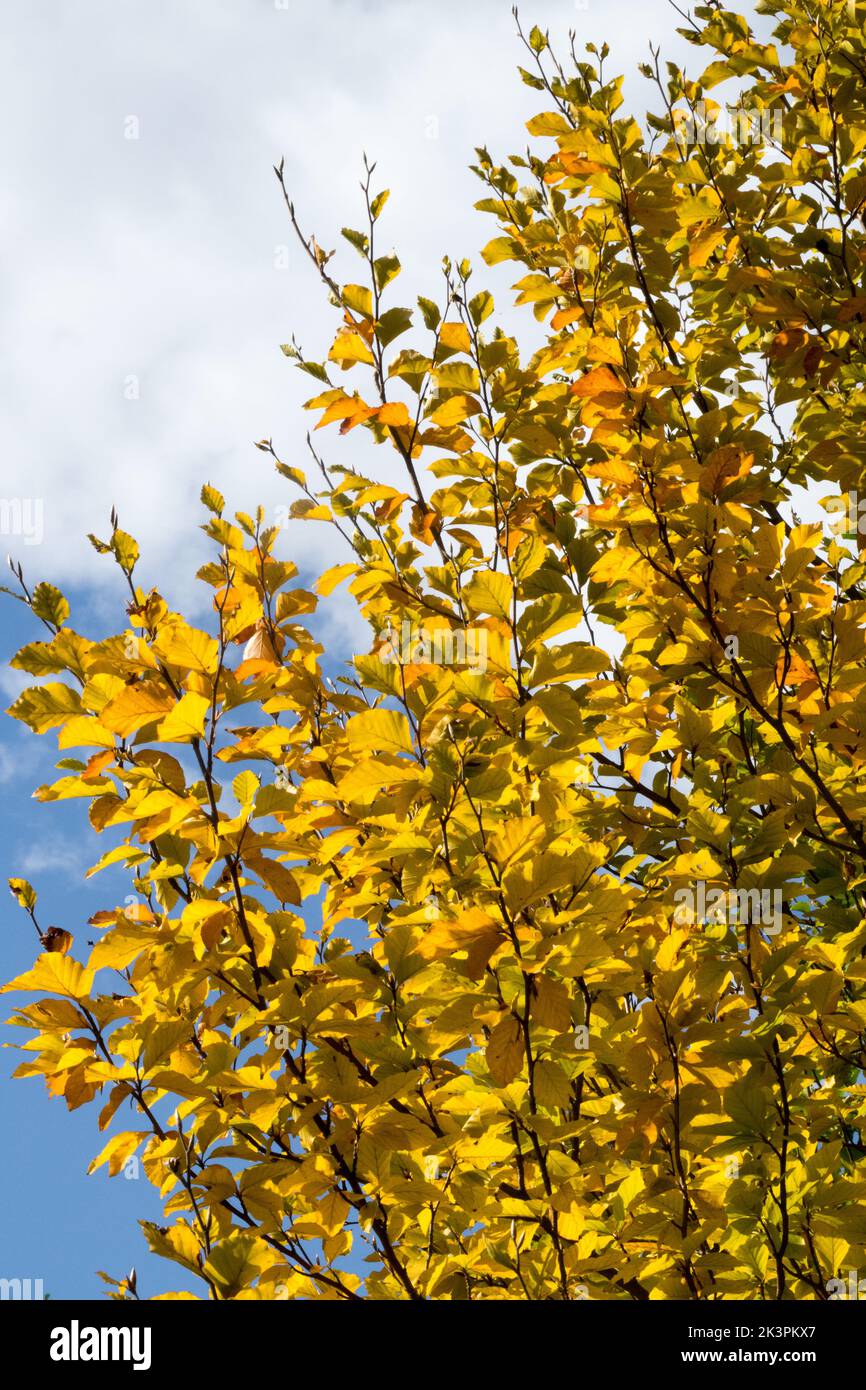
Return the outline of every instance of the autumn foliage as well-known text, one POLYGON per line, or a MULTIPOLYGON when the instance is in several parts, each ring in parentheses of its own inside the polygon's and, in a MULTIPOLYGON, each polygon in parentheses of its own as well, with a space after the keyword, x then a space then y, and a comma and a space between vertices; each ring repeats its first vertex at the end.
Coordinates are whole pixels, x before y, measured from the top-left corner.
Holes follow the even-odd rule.
POLYGON ((400 264, 375 244, 385 201, 368 167, 364 223, 337 256, 304 232, 278 166, 287 211, 340 318, 324 363, 284 349, 316 381, 314 442, 359 428, 371 437, 369 477, 314 452, 306 472, 260 441, 296 493, 291 515, 340 532, 345 559, 305 589, 263 511, 228 519, 216 488, 203 488, 214 616, 206 632, 169 609, 116 517, 104 543, 119 567, 117 634, 89 639, 70 626, 67 600, 46 583, 19 593, 49 631, 12 661, 38 678, 9 711, 38 734, 57 731, 60 777, 38 799, 83 798, 106 864, 129 869, 130 897, 79 926, 43 931, 30 884, 11 882, 42 938, 33 968, 5 988, 37 995, 14 1016, 29 1035, 21 1075, 39 1075, 72 1109, 97 1099, 112 1173, 136 1154, 165 1201, 165 1226, 144 1225, 150 1247, 201 1279, 202 1296, 220 1299, 823 1299, 839 1270, 866 1268, 863 1069, 866 1022, 866 579, 855 494, 863 481, 866 80, 863 7, 836 0, 761 0, 774 42, 714 3, 685 25, 702 78, 654 60, 644 67, 658 111, 644 122, 626 113, 604 50, 558 56, 538 28, 526 33, 523 80, 539 93, 531 153, 502 165, 479 149, 480 208, 498 223, 485 262, 513 262, 537 351, 521 351, 467 265, 445 262, 443 290, 410 311, 392 298, 400 264), (308 617, 342 585, 370 626, 370 645, 329 680, 308 617), (724 97, 757 117, 760 139, 706 137, 724 97), (775 915, 726 910, 771 893, 775 915), (461 660, 457 637, 472 632, 484 662, 461 660))

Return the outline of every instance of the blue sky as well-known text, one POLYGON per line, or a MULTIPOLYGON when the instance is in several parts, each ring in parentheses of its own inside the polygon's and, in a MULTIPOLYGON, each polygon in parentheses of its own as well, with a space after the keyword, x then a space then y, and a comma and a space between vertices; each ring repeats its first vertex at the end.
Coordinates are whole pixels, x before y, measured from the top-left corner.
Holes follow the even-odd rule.
MULTIPOLYGON (((86 541, 86 532, 106 533, 111 505, 142 545, 142 579, 201 622, 206 609, 192 577, 204 554, 198 491, 209 480, 225 492, 230 508, 275 507, 292 499, 251 441, 269 435, 284 460, 303 467, 309 386, 278 351, 293 333, 313 358, 326 350, 334 324, 285 221, 271 165, 285 155, 287 180, 306 228, 331 250, 342 226, 358 225, 361 154, 366 149, 393 195, 382 225, 405 265, 395 304, 437 293, 441 255, 474 257, 496 229, 470 209, 481 190, 466 168, 478 143, 498 158, 526 146, 523 124, 538 104, 513 71, 522 58, 507 0, 388 0, 254 0, 91 0, 87 7, 42 0, 17 10, 6 26, 7 74, 0 100, 4 128, 17 131, 0 191, 0 225, 10 274, 0 307, 6 354, 0 374, 0 498, 40 501, 44 521, 40 545, 14 534, 0 540, 23 564, 29 581, 48 578, 65 589, 76 629, 94 638, 125 626, 119 572, 86 541)), ((121 1276, 135 1263, 143 1294, 185 1286, 181 1269, 149 1258, 136 1219, 158 1217, 160 1205, 148 1183, 85 1173, 101 1144, 94 1105, 70 1114, 34 1080, 9 1082, 17 1055, 0 1051, 0 1179, 7 1197, 0 1211, 0 1276, 40 1278, 53 1298, 94 1298, 104 1291, 96 1269, 121 1276)), ((123 899, 123 877, 82 878, 99 853, 80 802, 40 805, 30 792, 51 777, 57 746, 0 717, 0 875, 26 875, 38 890, 40 920, 85 937, 88 916, 123 899)), ((633 72, 651 39, 696 73, 699 60, 674 31, 677 16, 663 0, 538 0, 521 7, 524 21, 611 46, 610 70, 633 72)), ((26 610, 7 598, 0 606, 0 687, 5 706, 29 680, 5 665, 18 646, 41 635, 26 610)), ((302 583, 345 556, 322 528, 301 525, 285 534, 285 552, 300 566, 302 583)), ((30 966, 37 943, 24 915, 4 895, 0 971, 5 980, 30 966)), ((331 651, 350 656, 362 630, 352 612, 336 599, 322 623, 331 651)), ((370 456, 358 431, 340 445, 340 457, 388 476, 386 455, 370 456)), ((633 75, 625 88, 639 112, 654 104, 651 90, 633 75)), ((359 272, 348 247, 334 264, 343 281, 359 272)), ((482 275, 504 307, 510 276, 482 275)))

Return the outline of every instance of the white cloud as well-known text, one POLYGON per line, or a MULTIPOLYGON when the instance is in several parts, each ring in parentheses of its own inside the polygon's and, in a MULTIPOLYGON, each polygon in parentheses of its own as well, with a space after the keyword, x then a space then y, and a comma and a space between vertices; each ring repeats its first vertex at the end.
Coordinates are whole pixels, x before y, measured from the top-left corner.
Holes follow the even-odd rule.
POLYGON ((15 701, 24 689, 38 683, 34 677, 23 671, 0 665, 0 695, 8 699, 10 703, 15 701))
MULTIPOLYGON (((308 417, 299 408, 311 385, 277 351, 293 332, 312 354, 325 350, 333 321, 300 249, 293 246, 288 270, 275 269, 274 249, 291 238, 270 164, 285 154, 287 178, 306 225, 331 247, 341 225, 358 225, 360 151, 378 159, 378 175, 393 191, 382 235, 396 245, 406 268, 397 303, 437 288, 441 255, 476 253, 495 228, 470 209, 480 187, 466 168, 478 143, 500 156, 525 145, 524 121, 540 103, 513 71, 523 59, 507 0, 446 0, 380 5, 357 0, 294 0, 283 10, 271 0, 236 6, 228 0, 97 0, 75 8, 55 2, 18 9, 0 112, 17 133, 4 174, 0 221, 15 280, 1 313, 11 350, 2 370, 4 494, 45 498, 45 544, 16 548, 31 573, 87 585, 107 604, 107 563, 89 548, 85 532, 105 533, 111 503, 144 546, 143 577, 163 584, 176 602, 189 602, 192 574, 202 555, 197 494, 206 478, 223 488, 232 507, 285 502, 288 488, 251 441, 270 434, 287 461, 303 465, 308 417), (140 139, 125 139, 129 116, 138 119, 140 139)), ((672 57, 692 52, 674 33, 677 17, 664 0, 540 0, 525 17, 612 46, 609 69, 632 71, 651 37, 672 57)), ((294 558, 316 567, 339 555, 339 539, 312 525, 292 528, 287 541, 294 558)), ((379 471, 386 462, 356 437, 324 443, 330 457, 359 457, 379 471)), ((627 89, 641 112, 653 94, 631 78, 627 89)), ((354 253, 346 247, 337 274, 351 279, 354 253)))
POLYGON ((71 878, 77 883, 94 859, 93 848, 85 838, 76 839, 56 833, 41 836, 39 843, 31 843, 25 847, 21 845, 15 859, 16 871, 25 875, 34 874, 57 874, 71 878))
POLYGON ((0 744, 0 785, 20 782, 35 769, 39 762, 38 750, 31 741, 17 740, 0 744))

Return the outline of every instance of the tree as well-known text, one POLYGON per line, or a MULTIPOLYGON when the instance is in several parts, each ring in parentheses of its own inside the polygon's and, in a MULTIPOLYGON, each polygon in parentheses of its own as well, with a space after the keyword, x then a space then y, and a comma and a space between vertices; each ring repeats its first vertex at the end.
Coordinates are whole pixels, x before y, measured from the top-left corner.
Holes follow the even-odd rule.
POLYGON ((101 1097, 100 1129, 131 1101, 139 1124, 112 1136, 97 1160, 115 1174, 135 1151, 165 1200, 167 1227, 144 1224, 150 1247, 200 1277, 210 1298, 447 1299, 825 1299, 866 1257, 862 1074, 866 1023, 866 580, 856 490, 863 479, 866 149, 864 7, 828 0, 761 0, 776 42, 759 41, 745 19, 708 3, 679 31, 713 59, 697 81, 654 56, 643 68, 662 104, 645 129, 622 109, 621 81, 604 75, 607 47, 561 61, 539 28, 525 35, 527 82, 546 109, 529 123, 533 151, 502 166, 480 149, 481 209, 499 223, 484 260, 518 264, 518 298, 544 327, 543 346, 522 355, 464 264, 445 263, 442 303, 419 299, 419 317, 389 301, 399 262, 375 249, 384 200, 366 166, 365 228, 342 233, 363 263, 363 283, 344 283, 315 238, 304 235, 278 166, 288 213, 341 320, 325 363, 284 348, 319 384, 316 427, 360 428, 396 452, 398 486, 319 460, 311 477, 259 444, 302 495, 291 514, 338 530, 347 558, 304 591, 262 511, 228 520, 216 488, 202 489, 213 556, 199 577, 214 590, 212 631, 196 630, 141 579, 137 545, 116 523, 106 543, 128 586, 127 627, 98 641, 75 633, 64 596, 45 583, 19 594, 51 634, 16 655, 13 666, 51 679, 24 692, 9 711, 40 735, 57 728, 62 776, 39 799, 87 798, 92 829, 111 843, 96 866, 126 865, 135 893, 92 919, 104 934, 80 962, 68 932, 39 929, 33 888, 11 881, 44 947, 32 969, 5 988, 45 996, 15 1014, 30 1035, 21 1075, 40 1075, 71 1109, 101 1097), (343 582, 371 627, 371 647, 331 682, 304 618, 343 582), (736 92, 730 118, 708 93, 727 80, 736 92), (832 490, 822 524, 815 485, 832 490))

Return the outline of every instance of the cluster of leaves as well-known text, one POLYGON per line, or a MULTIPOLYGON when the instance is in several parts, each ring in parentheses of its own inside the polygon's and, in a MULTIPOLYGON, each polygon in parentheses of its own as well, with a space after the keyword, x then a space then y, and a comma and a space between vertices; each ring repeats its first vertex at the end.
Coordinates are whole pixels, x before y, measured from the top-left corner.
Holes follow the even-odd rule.
MULTIPOLYGON (((113 842, 98 864, 129 868, 135 900, 92 919, 104 932, 83 964, 62 932, 9 988, 45 995, 15 1016, 32 1033, 23 1067, 74 1107, 102 1095, 101 1128, 129 1101, 142 1122, 112 1137, 98 1159, 116 1173, 135 1151, 165 1200, 167 1226, 145 1226, 150 1247, 201 1278, 211 1298, 822 1299, 835 1272, 866 1262, 862 1129, 866 974, 866 571, 858 543, 792 515, 793 489, 820 482, 844 493, 863 480, 866 149, 864 7, 831 0, 760 0, 777 27, 771 44, 716 2, 699 8, 682 33, 713 56, 701 79, 646 64, 664 108, 645 130, 621 109, 620 81, 604 76, 605 48, 563 63, 537 28, 527 35, 524 80, 546 98, 532 153, 500 166, 482 149, 476 166, 498 231, 484 259, 519 265, 518 298, 543 326, 543 346, 524 357, 463 264, 445 263, 443 305, 422 298, 416 346, 401 346, 415 313, 385 304, 400 264, 374 245, 384 202, 366 168, 366 228, 343 233, 364 264, 363 284, 337 282, 330 254, 302 233, 278 167, 289 214, 342 320, 325 363, 284 348, 323 388, 309 403, 321 426, 360 427, 393 450, 399 486, 316 460, 318 477, 275 460, 303 495, 292 512, 340 531, 348 558, 303 591, 261 513, 228 521, 216 490, 202 491, 215 557, 199 574, 214 589, 212 633, 195 629, 136 579, 137 547, 115 524, 107 543, 130 587, 127 631, 93 642, 69 627, 66 600, 46 584, 21 594, 51 633, 18 653, 14 666, 50 680, 24 692, 10 710, 39 734, 57 728, 63 775, 39 799, 87 798, 92 828, 113 842), (323 650, 300 620, 344 581, 375 636, 336 686, 323 675, 323 650), (382 626, 406 620, 423 629, 484 631, 487 669, 382 659, 382 626), (782 114, 762 143, 685 143, 681 127, 725 80, 743 107, 782 114), (781 894, 781 931, 747 921, 683 921, 675 895, 695 883, 781 894), (243 763, 228 789, 217 776, 243 763)), ((36 922, 34 890, 16 879, 12 889, 36 922)))

